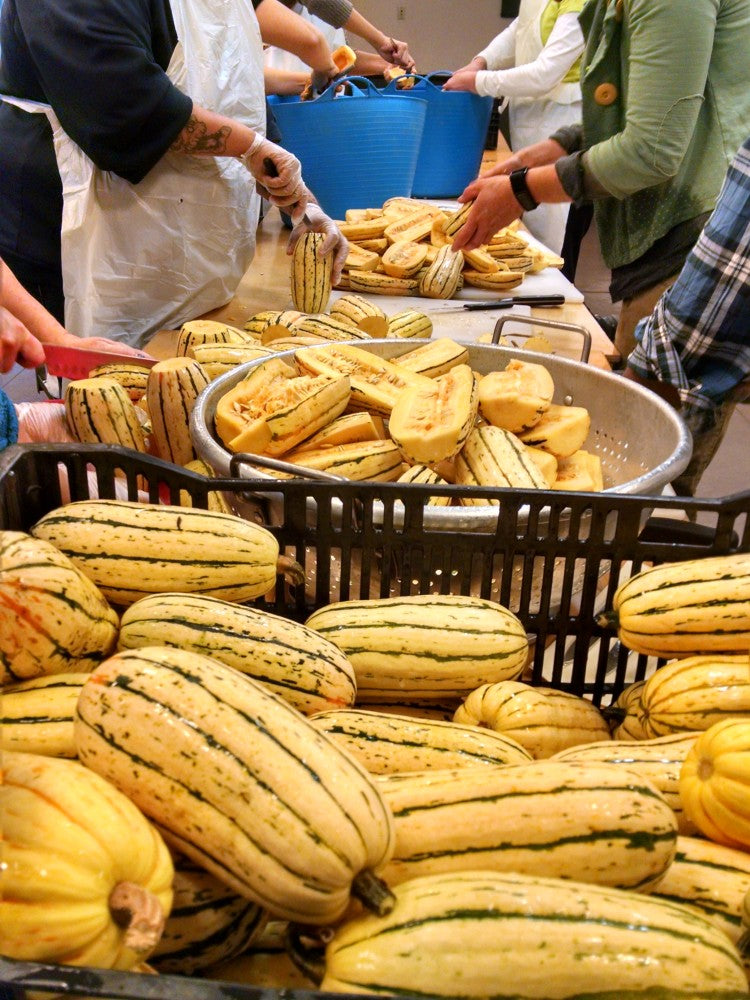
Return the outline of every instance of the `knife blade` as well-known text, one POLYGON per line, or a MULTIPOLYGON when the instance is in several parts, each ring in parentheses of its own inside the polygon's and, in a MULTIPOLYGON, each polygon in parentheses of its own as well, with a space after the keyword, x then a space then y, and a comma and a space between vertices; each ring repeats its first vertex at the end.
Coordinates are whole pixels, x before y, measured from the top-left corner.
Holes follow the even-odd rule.
POLYGON ((44 345, 45 357, 45 365, 49 374, 60 378, 75 379, 86 378, 91 370, 103 364, 118 363, 136 364, 149 368, 156 364, 158 359, 146 354, 136 356, 128 354, 57 345, 44 345))
POLYGON ((431 312, 447 313, 465 311, 475 311, 511 308, 517 305, 526 305, 535 306, 540 308, 562 306, 565 301, 565 296, 561 294, 540 295, 513 296, 487 301, 465 302, 457 305, 431 310, 431 312))

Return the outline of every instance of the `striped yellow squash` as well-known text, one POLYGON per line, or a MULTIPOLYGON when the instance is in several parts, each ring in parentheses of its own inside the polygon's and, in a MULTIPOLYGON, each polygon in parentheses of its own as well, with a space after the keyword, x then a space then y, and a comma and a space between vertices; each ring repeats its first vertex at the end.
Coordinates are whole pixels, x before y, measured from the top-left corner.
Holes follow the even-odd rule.
POLYGON ((655 787, 636 772, 604 763, 573 763, 545 760, 507 766, 478 767, 384 776, 380 780, 380 788, 394 816, 396 835, 394 854, 383 875, 391 886, 420 876, 478 868, 561 878, 648 892, 668 868, 674 857, 678 830, 673 812, 655 787))
POLYGON ((503 681, 482 685, 468 695, 454 715, 454 720, 465 724, 486 726, 509 736, 525 747, 534 758, 547 758, 569 747, 597 741, 610 740, 609 728, 600 711, 589 701, 565 691, 544 687, 536 687, 517 681, 503 681))
POLYGON ((0 897, 0 950, 3 956, 27 961, 121 969, 131 969, 149 955, 157 943, 172 903, 173 864, 162 838, 131 801, 107 781, 77 761, 22 753, 4 752, 0 788, 0 813, 3 819, 3 893, 0 897))
POLYGON ((287 927, 285 922, 270 920, 257 940, 238 957, 223 962, 205 970, 205 977, 213 981, 232 982, 250 985, 267 990, 311 990, 315 984, 294 963, 285 943, 287 927))
POLYGON ((388 906, 389 892, 373 872, 387 863, 393 848, 392 818, 372 777, 334 742, 313 728, 306 718, 255 680, 209 657, 166 647, 146 647, 117 653, 97 668, 83 687, 77 708, 75 735, 80 759, 126 793, 169 839, 170 844, 238 892, 281 918, 316 924, 328 923, 342 916, 352 891, 380 910, 388 906))
POLYGON ((230 666, 255 678, 305 714, 354 704, 356 685, 353 668, 338 647, 304 625, 268 612, 202 595, 188 595, 177 593, 161 593, 142 598, 123 613, 119 637, 119 649, 135 649, 145 646, 160 645, 171 646, 213 657, 230 666))
POLYGON ((459 365, 434 379, 426 386, 406 388, 395 403, 389 419, 389 434, 409 463, 435 464, 454 457, 464 444, 475 423, 477 411, 476 381, 469 365, 459 365))
POLYGON ((22 532, 0 531, 0 685, 22 681, 43 675, 90 670, 115 647, 119 618, 98 587, 55 545, 22 532))
POLYGON ((291 294, 294 308, 307 313, 315 313, 323 311, 327 306, 331 291, 331 280, 333 256, 330 252, 323 257, 321 249, 327 238, 322 234, 314 232, 305 232, 297 241, 292 252, 291 273, 291 294))
POLYGON ((173 905, 160 939, 149 961, 158 972, 191 975, 219 962, 228 961, 243 952, 262 932, 267 920, 266 911, 229 889, 222 881, 182 856, 175 860, 173 887, 173 905))
POLYGON ((660 565, 636 574, 618 588, 614 596, 612 609, 599 617, 602 625, 616 626, 620 640, 631 650, 667 659, 713 652, 746 652, 750 646, 750 553, 710 557, 660 565))
POLYGON ((146 397, 151 423, 151 442, 158 456, 166 461, 184 465, 196 458, 196 454, 190 432, 190 418, 193 407, 200 393, 208 386, 210 379, 196 360, 183 356, 158 361, 150 371, 147 386, 146 397))
MULTIPOLYGON (((547 483, 538 466, 529 455, 528 450, 514 434, 492 425, 477 425, 470 431, 461 450, 456 459, 456 482, 465 485, 491 487, 511 487, 523 489, 547 489, 547 483)), ((482 499, 462 501, 469 505, 496 505, 499 501, 482 499)))
POLYGON ((117 445, 141 452, 147 451, 143 429, 133 401, 127 389, 116 379, 109 377, 95 377, 68 382, 65 392, 65 412, 67 423, 76 440, 85 443, 101 443, 117 445))
POLYGON ((434 259, 421 276, 419 282, 419 295, 431 298, 446 299, 453 297, 459 289, 461 282, 461 274, 464 264, 463 255, 459 252, 454 252, 448 243, 438 249, 434 259))
POLYGON ((447 337, 432 339, 409 352, 392 359, 397 366, 433 379, 459 366, 468 364, 468 351, 465 345, 457 342, 447 337))
POLYGON ((179 332, 175 352, 176 356, 181 357, 189 356, 192 348, 202 344, 222 344, 243 343, 247 339, 242 331, 218 320, 197 319, 183 323, 179 332))
POLYGON ((400 339, 423 338, 430 338, 433 330, 433 324, 431 318, 426 314, 418 310, 408 309, 389 316, 387 337, 400 339))
POLYGON ((727 847, 699 837, 678 836, 674 860, 653 891, 654 895, 696 908, 708 919, 722 929, 733 942, 737 942, 742 932, 742 910, 744 898, 750 889, 750 854, 746 851, 727 847))
POLYGON ((574 746, 556 754, 553 759, 561 761, 571 761, 583 764, 594 763, 612 763, 639 774, 656 787, 674 812, 681 834, 696 834, 696 827, 685 813, 679 791, 679 777, 685 758, 697 739, 698 733, 678 733, 636 742, 614 740, 574 746))
POLYGON ((353 708, 321 712, 310 719, 313 726, 336 741, 371 773, 388 774, 410 771, 523 763, 530 760, 528 753, 516 742, 498 733, 476 727, 460 725, 440 718, 417 718, 407 715, 353 708))
POLYGON ((89 378, 108 378, 117 381, 126 391, 131 401, 136 402, 145 395, 150 367, 141 364, 134 358, 132 362, 122 361, 106 363, 96 367, 89 372, 89 378))
POLYGON ((468 596, 448 595, 416 595, 393 598, 340 602, 325 606, 308 617, 307 625, 335 643, 345 652, 355 668, 359 702, 433 702, 464 695, 483 683, 518 676, 523 669, 528 655, 528 642, 523 626, 513 613, 496 602, 468 596))
POLYGON ((0 698, 0 749, 58 757, 72 758, 76 756, 73 728, 75 706, 83 684, 89 673, 64 673, 45 676, 3 688, 0 698))
POLYGON ((341 925, 326 948, 322 991, 371 994, 380 993, 477 998, 567 998, 610 990, 618 998, 661 987, 698 996, 715 991, 746 992, 745 974, 737 952, 723 932, 687 908, 652 897, 623 890, 512 873, 476 871, 416 878, 395 888, 396 904, 386 918, 362 917, 341 925))
POLYGON ((324 346, 303 348, 296 352, 295 357, 298 368, 303 372, 315 375, 348 375, 351 380, 351 406, 389 415, 401 391, 409 385, 429 385, 429 380, 424 376, 410 372, 383 358, 379 358, 358 346, 349 344, 329 344, 324 346))
POLYGON ((716 723, 699 735, 688 754, 681 770, 679 788, 685 812, 703 834, 716 842, 727 846, 750 850, 750 719, 735 718, 716 723))
POLYGON ((56 508, 41 518, 30 530, 34 536, 45 540, 69 556, 75 565, 115 604, 128 605, 148 594, 174 591, 205 594, 232 601, 247 601, 264 594, 276 584, 277 571, 297 573, 298 567, 279 555, 278 541, 266 528, 237 516, 195 508, 112 500, 85 500, 56 508))
POLYGON ((630 740, 634 741, 648 738, 641 716, 641 694, 645 685, 645 679, 628 685, 608 708, 604 710, 603 714, 612 727, 612 735, 615 740, 630 740))
POLYGON ((646 734, 653 736, 676 732, 705 730, 726 717, 750 715, 750 658, 748 654, 738 655, 704 654, 673 661, 660 668, 648 678, 641 692, 641 720, 646 734))

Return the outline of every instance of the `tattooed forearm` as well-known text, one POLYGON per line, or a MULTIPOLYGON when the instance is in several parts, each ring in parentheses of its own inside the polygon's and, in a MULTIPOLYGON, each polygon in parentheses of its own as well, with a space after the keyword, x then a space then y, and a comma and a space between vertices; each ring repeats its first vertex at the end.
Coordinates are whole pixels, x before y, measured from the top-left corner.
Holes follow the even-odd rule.
POLYGON ((227 141, 231 133, 231 127, 227 125, 222 126, 213 132, 209 132, 206 124, 192 115, 189 120, 170 148, 173 150, 195 154, 221 155, 226 153, 227 141))

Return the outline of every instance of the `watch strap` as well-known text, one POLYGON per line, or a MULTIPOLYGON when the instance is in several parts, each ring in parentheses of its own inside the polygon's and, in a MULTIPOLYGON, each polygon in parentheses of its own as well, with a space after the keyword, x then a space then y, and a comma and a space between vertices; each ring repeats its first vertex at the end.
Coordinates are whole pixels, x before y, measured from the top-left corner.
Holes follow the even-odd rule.
POLYGON ((511 187, 514 196, 518 202, 525 211, 532 211, 537 208, 539 204, 529 190, 526 177, 529 167, 523 167, 513 171, 509 175, 511 187))

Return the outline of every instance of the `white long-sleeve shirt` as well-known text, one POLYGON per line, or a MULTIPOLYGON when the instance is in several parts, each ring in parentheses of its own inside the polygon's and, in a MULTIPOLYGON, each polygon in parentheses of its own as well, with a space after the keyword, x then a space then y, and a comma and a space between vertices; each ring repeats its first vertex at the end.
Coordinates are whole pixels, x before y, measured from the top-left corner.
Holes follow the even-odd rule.
POLYGON ((566 13, 559 16, 539 57, 532 62, 515 67, 515 41, 517 24, 515 20, 502 32, 479 54, 487 63, 487 70, 479 71, 476 76, 476 91, 480 96, 541 98, 560 83, 582 53, 585 44, 577 13, 566 13))

